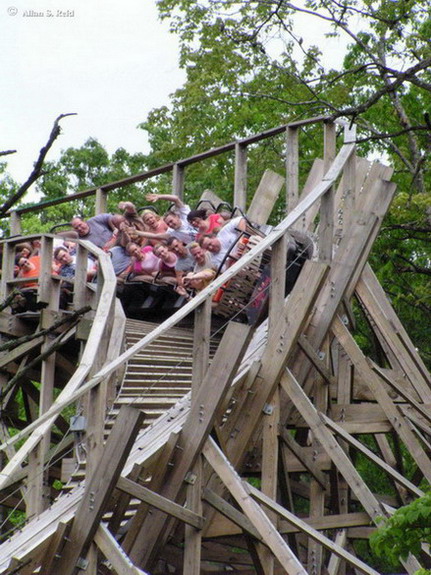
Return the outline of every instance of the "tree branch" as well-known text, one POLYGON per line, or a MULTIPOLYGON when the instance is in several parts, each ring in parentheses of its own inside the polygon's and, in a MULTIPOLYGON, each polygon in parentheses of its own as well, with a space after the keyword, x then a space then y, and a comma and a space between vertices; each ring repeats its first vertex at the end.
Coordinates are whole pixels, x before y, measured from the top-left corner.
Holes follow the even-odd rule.
POLYGON ((59 123, 62 118, 73 115, 77 115, 74 113, 70 113, 66 114, 62 114, 57 117, 55 121, 46 145, 40 150, 39 156, 29 177, 25 183, 21 186, 15 194, 0 207, 0 216, 4 215, 27 191, 30 186, 43 174, 42 169, 44 161, 48 152, 56 139, 61 132, 61 129, 59 123))

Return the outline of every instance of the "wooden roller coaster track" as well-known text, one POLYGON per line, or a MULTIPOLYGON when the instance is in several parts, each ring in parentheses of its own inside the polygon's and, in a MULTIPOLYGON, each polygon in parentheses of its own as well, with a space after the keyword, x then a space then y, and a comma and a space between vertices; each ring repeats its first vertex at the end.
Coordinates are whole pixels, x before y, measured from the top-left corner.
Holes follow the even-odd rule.
MULTIPOLYGON (((59 308, 59 281, 50 271, 54 235, 42 235, 42 263, 37 292, 37 311, 14 315, 7 306, 0 313, 0 359, 2 392, 0 470, 1 524, 0 575, 70 575, 209 574, 233 572, 244 575, 377 573, 357 542, 366 542, 380 520, 418 496, 431 479, 431 378, 367 261, 395 191, 391 168, 356 156, 355 126, 343 126, 344 141, 337 151, 335 124, 319 118, 278 128, 150 172, 79 194, 79 198, 96 195, 96 211, 104 211, 109 191, 171 171, 174 192, 182 196, 187 165, 223 153, 235 152, 235 201, 257 224, 265 224, 285 182, 288 190, 286 216, 215 281, 160 324, 125 317, 116 293, 116 279, 108 256, 87 242, 79 240, 72 304, 66 311, 59 308), (238 304, 237 282, 264 256, 268 259, 267 314, 252 325, 245 314, 232 322, 229 309, 216 318, 213 313, 213 294, 230 283, 230 299, 238 304), (246 206, 246 152, 249 145, 285 132, 287 136, 286 175, 266 171, 250 205, 246 206), (324 158, 316 159, 301 191, 298 177, 299 131, 312 122, 323 125, 324 158), (286 298, 286 256, 289 237, 299 231, 313 234, 317 248, 312 258, 306 261, 292 290, 286 298), (357 318, 366 321, 369 337, 380 353, 364 353, 354 338, 357 318), (98 287, 85 282, 87 252, 99 259, 98 287), (370 478, 377 469, 388 486, 380 492, 370 478), (412 472, 406 477, 406 460, 412 472)), ((14 246, 21 241, 19 219, 29 208, 12 210, 9 239, 4 241, 0 296, 4 302, 20 283, 13 275, 14 246)), ((402 562, 406 571, 413 574, 420 564, 411 556, 402 562)))

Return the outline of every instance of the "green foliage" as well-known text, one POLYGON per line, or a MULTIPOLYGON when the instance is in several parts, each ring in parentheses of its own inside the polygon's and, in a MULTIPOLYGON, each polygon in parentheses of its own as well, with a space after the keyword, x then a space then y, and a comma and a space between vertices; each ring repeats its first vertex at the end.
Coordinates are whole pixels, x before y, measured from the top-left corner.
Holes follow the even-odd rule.
POLYGON ((385 557, 394 564, 398 564, 398 558, 406 559, 409 553, 419 557, 422 543, 431 544, 431 492, 419 498, 407 505, 397 510, 390 518, 383 521, 381 526, 372 536, 370 540, 372 548, 377 555, 385 557))

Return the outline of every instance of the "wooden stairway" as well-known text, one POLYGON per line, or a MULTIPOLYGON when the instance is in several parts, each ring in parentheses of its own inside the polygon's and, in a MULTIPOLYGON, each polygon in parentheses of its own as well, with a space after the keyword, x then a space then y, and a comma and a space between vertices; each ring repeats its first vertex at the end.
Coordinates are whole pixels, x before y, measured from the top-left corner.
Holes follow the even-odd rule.
MULTIPOLYGON (((193 328, 174 327, 131 358, 127 365, 121 387, 115 400, 105 419, 105 440, 108 436, 122 405, 132 405, 145 412, 145 416, 142 429, 149 427, 162 415, 190 392, 192 380, 193 356, 193 328)), ((128 349, 159 325, 146 321, 128 319, 126 323, 125 344, 128 349)), ((81 460, 63 489, 69 492, 85 479, 86 463, 81 460)), ((210 351, 210 359, 214 355, 221 337, 217 335, 211 338, 210 351)))

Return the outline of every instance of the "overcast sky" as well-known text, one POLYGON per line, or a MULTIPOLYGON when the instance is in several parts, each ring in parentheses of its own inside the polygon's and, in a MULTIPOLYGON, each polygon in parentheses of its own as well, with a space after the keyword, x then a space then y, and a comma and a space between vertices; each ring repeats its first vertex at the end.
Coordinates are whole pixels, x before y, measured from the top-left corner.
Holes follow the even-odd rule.
POLYGON ((131 152, 146 151, 146 133, 135 127, 144 120, 151 109, 167 103, 169 95, 183 83, 184 75, 178 68, 178 47, 175 38, 168 33, 168 25, 158 20, 154 0, 112 0, 79 2, 75 0, 4 0, 0 13, 0 62, 2 74, 0 97, 0 150, 16 149, 18 153, 7 157, 10 174, 21 183, 29 174, 41 148, 46 142, 55 119, 59 114, 75 112, 79 115, 61 120, 62 132, 47 158, 55 159, 61 150, 70 146, 79 147, 90 137, 96 137, 111 153, 121 146, 131 152))
MULTIPOLYGON (((61 114, 74 112, 79 115, 63 119, 61 123, 63 133, 56 141, 47 159, 57 159, 62 149, 82 146, 89 137, 95 137, 111 153, 121 146, 130 152, 147 151, 146 132, 137 129, 137 125, 145 120, 149 111, 169 102, 169 95, 182 85, 185 75, 178 67, 178 47, 176 39, 168 31, 168 24, 158 21, 155 0, 106 0, 102 3, 95 0, 3 0, 3 6, 0 10, 0 63, 2 72, 0 98, 0 150, 16 149, 17 153, 7 157, 9 173, 20 183, 26 180, 31 171, 40 149, 46 142, 56 117, 61 114)), ((308 41, 318 44, 322 34, 321 23, 309 17, 298 23, 297 33, 306 35, 308 41)), ((325 41, 327 54, 341 55, 338 43, 325 41)))

